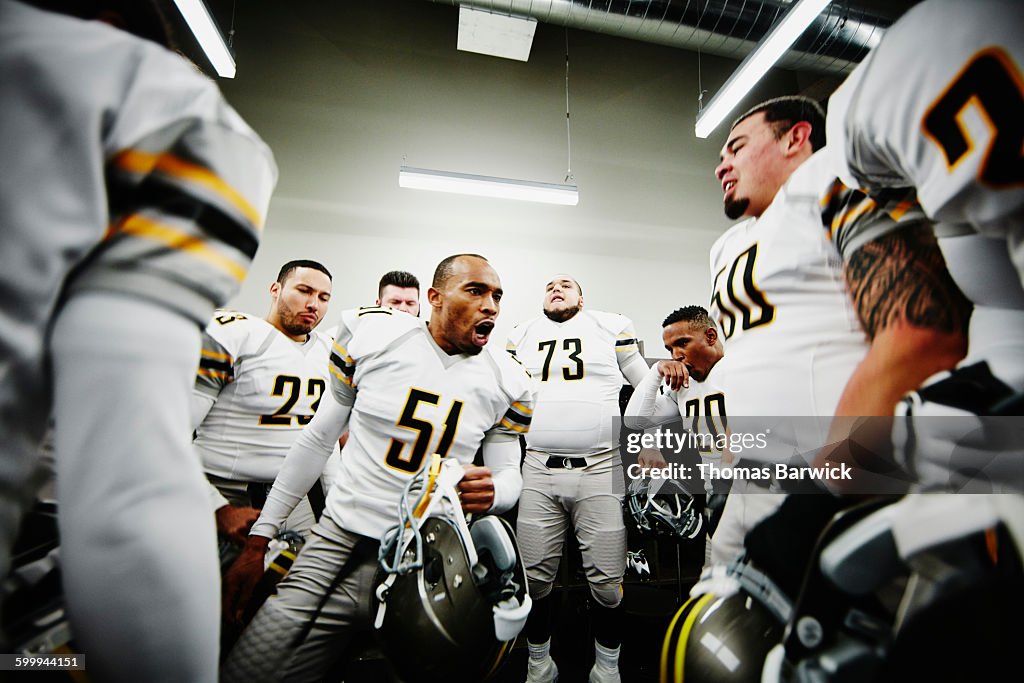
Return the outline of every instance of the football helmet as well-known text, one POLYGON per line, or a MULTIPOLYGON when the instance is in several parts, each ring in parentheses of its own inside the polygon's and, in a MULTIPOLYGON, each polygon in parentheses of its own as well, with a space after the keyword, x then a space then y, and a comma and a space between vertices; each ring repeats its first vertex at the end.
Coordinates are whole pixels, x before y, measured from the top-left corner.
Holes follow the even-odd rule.
POLYGON ((781 640, 784 628, 792 609, 790 602, 764 574, 741 562, 735 562, 728 567, 713 567, 691 591, 691 597, 675 614, 665 634, 660 661, 660 683, 679 683, 683 681, 734 682, 760 682, 765 656, 781 640))
POLYGON ((680 540, 692 540, 700 535, 704 524, 703 515, 695 509, 693 497, 685 493, 659 494, 658 492, 665 481, 642 477, 631 480, 625 498, 627 518, 640 534, 646 536, 665 536, 680 540))
POLYGON ((811 683, 827 679, 832 683, 856 683, 860 681, 951 680, 998 680, 1019 660, 1020 607, 1024 602, 1024 496, 1004 494, 972 495, 911 495, 884 507, 868 508, 821 543, 781 643, 774 647, 765 662, 762 680, 768 683, 811 683))
POLYGON ((531 607, 523 564, 514 533, 506 521, 490 514, 467 523, 455 487, 465 471, 456 460, 437 460, 428 473, 421 473, 411 480, 401 500, 399 524, 384 534, 379 555, 380 569, 377 580, 375 630, 382 650, 402 680, 411 683, 440 681, 486 681, 499 669, 524 625, 531 607))

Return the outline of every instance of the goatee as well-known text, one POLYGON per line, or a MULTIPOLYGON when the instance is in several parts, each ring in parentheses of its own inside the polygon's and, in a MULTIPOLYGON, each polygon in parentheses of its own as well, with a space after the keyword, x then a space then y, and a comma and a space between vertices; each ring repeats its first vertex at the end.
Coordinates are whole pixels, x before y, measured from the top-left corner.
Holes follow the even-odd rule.
POLYGON ((728 219, 735 220, 743 216, 746 212, 749 205, 749 199, 738 199, 740 200, 726 201, 724 204, 724 212, 728 219))

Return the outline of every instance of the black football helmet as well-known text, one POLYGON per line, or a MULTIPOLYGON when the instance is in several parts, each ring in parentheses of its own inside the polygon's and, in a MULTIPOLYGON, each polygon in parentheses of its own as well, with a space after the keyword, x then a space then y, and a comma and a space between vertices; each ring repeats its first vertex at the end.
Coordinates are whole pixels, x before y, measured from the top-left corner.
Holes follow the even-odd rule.
POLYGON ((823 536, 782 640, 766 658, 762 680, 766 683, 858 683, 869 680, 884 683, 913 680, 999 680, 1017 663, 1022 635, 1020 616, 1024 603, 1024 496, 1017 494, 933 494, 910 495, 883 507, 868 508, 848 522, 839 515, 831 522, 838 532, 823 536))
POLYGON ((382 542, 376 594, 377 602, 375 628, 382 651, 405 683, 452 681, 486 681, 500 668, 525 622, 531 607, 522 560, 513 531, 506 521, 494 515, 483 516, 468 524, 459 503, 455 488, 464 470, 456 460, 444 460, 425 477, 421 474, 412 480, 400 505, 400 523, 386 534, 382 542), (415 509, 411 503, 419 495, 415 509))
POLYGON ((789 601, 766 576, 743 563, 738 562, 726 567, 717 567, 706 573, 691 592, 691 597, 675 614, 665 635, 660 662, 660 683, 681 683, 686 680, 714 683, 760 683, 765 656, 781 640, 784 628, 792 609, 789 601))
POLYGON ((665 480, 653 480, 642 476, 632 480, 629 484, 624 503, 627 520, 643 536, 664 536, 680 540, 692 540, 701 534, 704 524, 703 515, 695 508, 693 496, 682 492, 667 494, 657 493, 665 480))

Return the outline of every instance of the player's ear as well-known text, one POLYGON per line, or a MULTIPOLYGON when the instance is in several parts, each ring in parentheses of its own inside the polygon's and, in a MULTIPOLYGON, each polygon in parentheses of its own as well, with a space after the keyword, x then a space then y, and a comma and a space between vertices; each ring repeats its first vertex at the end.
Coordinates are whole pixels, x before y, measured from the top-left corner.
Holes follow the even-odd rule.
POLYGON ((708 327, 705 331, 706 342, 708 346, 714 346, 718 339, 718 335, 716 329, 712 327, 708 327))
POLYGON ((786 134, 787 147, 786 151, 787 155, 792 155, 801 151, 805 145, 809 145, 811 134, 813 127, 811 123, 807 121, 799 121, 793 125, 786 134))
POLYGON ((579 308, 582 310, 584 306, 584 300, 582 294, 579 298, 578 303, 579 308))
POLYGON ((281 288, 281 282, 275 281, 270 284, 269 291, 273 299, 275 299, 279 296, 281 288))
POLYGON ((441 306, 443 299, 443 294, 437 289, 431 286, 427 291, 427 298, 429 303, 432 308, 439 309, 441 306))

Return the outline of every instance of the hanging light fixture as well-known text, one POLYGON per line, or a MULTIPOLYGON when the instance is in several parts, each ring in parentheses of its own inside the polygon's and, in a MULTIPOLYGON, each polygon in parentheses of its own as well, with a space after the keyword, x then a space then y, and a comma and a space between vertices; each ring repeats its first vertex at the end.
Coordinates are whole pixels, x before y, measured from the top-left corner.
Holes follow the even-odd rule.
POLYGON ((564 184, 559 184, 437 170, 400 166, 399 187, 426 190, 573 206, 579 203, 579 194, 571 168, 571 130, 569 104, 569 74, 568 29, 566 29, 565 80, 567 138, 567 168, 564 184))
POLYGON ((399 187, 417 189, 557 204, 566 205, 577 205, 579 200, 578 190, 575 185, 555 184, 487 176, 400 166, 399 187))
POLYGON ((760 42, 756 49, 746 57, 720 90, 698 114, 695 127, 695 137, 706 138, 738 104, 804 31, 830 0, 799 0, 760 42))
POLYGON ((234 78, 236 71, 234 59, 217 26, 210 14, 203 0, 174 0, 174 2, 219 76, 226 78, 234 78))

